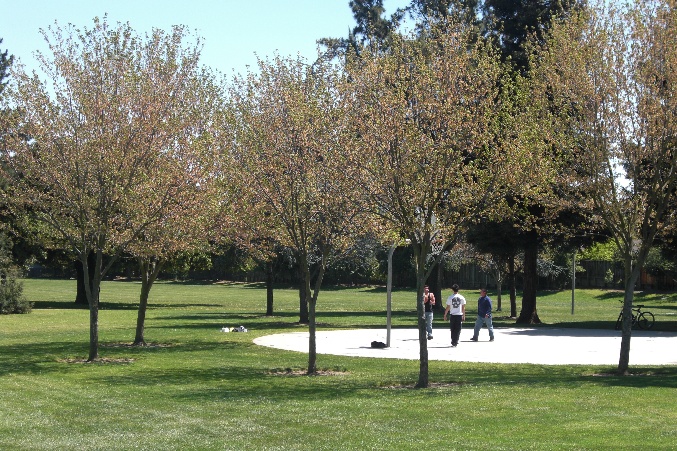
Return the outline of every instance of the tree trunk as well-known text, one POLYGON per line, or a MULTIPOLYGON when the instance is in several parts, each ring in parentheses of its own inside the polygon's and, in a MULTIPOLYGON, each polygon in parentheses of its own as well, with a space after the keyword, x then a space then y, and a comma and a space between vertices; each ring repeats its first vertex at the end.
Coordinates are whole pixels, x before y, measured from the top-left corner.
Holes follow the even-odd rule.
MULTIPOLYGON (((76 278, 76 295, 75 304, 86 306, 88 306, 89 302, 87 298, 84 279, 84 270, 83 265, 80 259, 75 260, 76 278)), ((94 252, 90 252, 88 255, 88 264, 90 268, 94 268, 96 263, 96 256, 94 252)), ((90 289, 92 288, 91 283, 90 284, 90 289)), ((90 278, 90 283, 93 280, 90 278)))
POLYGON ((429 384, 429 361, 427 345, 427 337, 423 299, 423 293, 424 279, 418 278, 417 287, 417 313, 418 323, 420 356, 419 373, 419 377, 415 388, 427 388, 429 384))
POLYGON ((150 288, 146 282, 142 279, 142 284, 140 296, 140 301, 137 315, 137 319, 135 336, 133 344, 135 346, 146 346, 144 334, 145 330, 145 319, 147 308, 148 299, 150 288))
POLYGON ((427 388, 429 384, 429 361, 427 345, 427 336, 425 320, 425 314, 423 300, 423 295, 424 287, 427 276, 425 266, 427 252, 423 245, 413 246, 416 260, 417 284, 417 300, 416 298, 418 325, 420 354, 419 377, 415 388, 427 388))
POLYGON ((90 313, 90 339, 88 361, 95 361, 98 357, 98 324, 99 310, 100 288, 101 277, 102 257, 101 252, 97 252, 94 261, 93 267, 89 265, 90 258, 90 253, 88 253, 86 258, 83 254, 79 255, 83 266, 84 282, 90 313))
POLYGON ((538 277, 537 272, 538 245, 536 232, 533 231, 529 233, 524 255, 524 283, 523 290, 522 309, 516 322, 519 324, 540 324, 541 320, 538 316, 536 306, 537 282, 538 277))
POLYGON ((502 311, 501 301, 502 293, 502 280, 499 276, 496 281, 497 285, 497 306, 496 311, 502 311))
POLYGON ((316 363, 317 359, 316 336, 316 301, 311 297, 309 301, 309 319, 308 323, 309 329, 309 341, 308 364, 307 375, 313 375, 317 373, 317 368, 316 363))
POLYGON ((639 276, 641 267, 637 261, 633 268, 632 256, 626 256, 624 264, 624 276, 625 284, 623 308, 622 335, 619 360, 617 371, 619 375, 628 375, 629 363, 630 347, 632 331, 632 306, 634 298, 634 288, 639 276))
POLYGON ((435 274, 435 277, 431 277, 428 283, 429 287, 429 291, 435 296, 436 303, 433 309, 438 312, 445 311, 441 301, 442 297, 442 271, 443 265, 440 263, 434 265, 434 267, 431 272, 435 274))
POLYGON ((98 295, 96 295, 97 299, 95 300, 91 300, 90 309, 89 307, 90 315, 90 340, 88 360, 90 362, 95 361, 98 357, 98 314, 99 306, 98 295))
POLYGON ((266 292, 267 296, 266 311, 266 316, 273 316, 273 279, 274 281, 273 265, 272 261, 268 261, 266 265, 266 292))
POLYGON ((307 297, 310 292, 310 270, 306 269, 307 270, 299 269, 299 273, 301 281, 299 285, 299 324, 308 324, 309 320, 308 315, 308 297, 307 297), (308 287, 306 287, 306 280, 305 271, 308 271, 308 287))
MULTIPOLYGON (((309 296, 309 342, 308 365, 307 375, 312 375, 317 373, 317 367, 316 363, 317 359, 316 344, 316 304, 326 266, 326 260, 329 250, 324 248, 319 270, 315 280, 315 284, 312 296, 309 296)), ((309 268, 306 271, 306 282, 305 284, 307 293, 310 293, 311 276, 309 268)), ((305 258, 305 264, 307 269, 307 258, 305 258)))
POLYGON ((515 265, 515 256, 511 255, 508 261, 508 281, 510 293, 510 318, 517 318, 516 307, 516 288, 515 265))
POLYGON ((153 262, 147 259, 139 258, 139 265, 141 274, 142 282, 139 307, 138 311, 135 337, 133 345, 136 346, 143 346, 146 344, 145 339, 145 320, 148 302, 149 294, 153 284, 161 270, 162 264, 161 262, 153 262))

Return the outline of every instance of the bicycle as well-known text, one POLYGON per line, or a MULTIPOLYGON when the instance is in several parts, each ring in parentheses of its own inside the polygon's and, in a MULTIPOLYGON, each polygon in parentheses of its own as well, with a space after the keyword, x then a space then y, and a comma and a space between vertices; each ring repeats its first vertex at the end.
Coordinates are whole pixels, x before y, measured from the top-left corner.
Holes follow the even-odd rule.
MULTIPOLYGON (((636 325, 641 329, 646 330, 650 329, 653 327, 655 320, 654 315, 650 312, 641 310, 645 305, 637 305, 632 307, 632 328, 636 325)), ((621 309, 615 326, 615 330, 619 330, 622 326, 623 314, 623 310, 621 309)), ((623 303, 622 299, 620 302, 623 303)))

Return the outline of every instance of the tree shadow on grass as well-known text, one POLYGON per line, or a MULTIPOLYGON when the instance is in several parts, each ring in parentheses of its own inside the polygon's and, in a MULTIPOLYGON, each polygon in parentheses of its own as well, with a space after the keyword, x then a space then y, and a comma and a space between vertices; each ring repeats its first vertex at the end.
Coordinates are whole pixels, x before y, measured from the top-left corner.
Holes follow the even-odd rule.
POLYGON ((33 305, 33 309, 59 309, 88 310, 88 305, 81 304, 77 304, 73 301, 53 301, 35 300, 30 301, 33 305))
MULTIPOLYGON (((340 376, 331 375, 312 377, 284 371, 285 367, 302 370, 307 362, 306 354, 260 347, 248 341, 224 340, 169 344, 162 347, 132 347, 111 343, 101 343, 100 354, 110 362, 77 365, 75 359, 86 356, 87 343, 38 343, 0 347, 0 378, 10 374, 37 375, 61 374, 74 380, 85 377, 89 383, 118 387, 122 390, 159 387, 165 397, 194 402, 246 403, 263 399, 275 401, 308 400, 363 397, 366 390, 390 389, 394 387, 413 388, 412 378, 417 372, 419 362, 385 362, 380 359, 334 356, 321 356, 317 363, 320 369, 327 365, 340 371, 340 376)), ((431 370, 430 381, 441 385, 430 390, 431 395, 447 388, 448 383, 503 387, 508 394, 516 382, 536 390, 554 388, 568 389, 591 385, 636 388, 677 388, 677 367, 630 367, 631 376, 616 376, 614 366, 571 366, 478 364, 453 362, 436 362, 431 370)))
POLYGON ((616 387, 641 388, 657 387, 677 389, 677 367, 673 366, 649 367, 636 367, 631 365, 627 375, 618 375, 615 368, 609 368, 596 373, 585 376, 583 379, 590 382, 616 387))
MULTIPOLYGON (((10 374, 29 374, 68 373, 74 371, 80 371, 72 363, 85 363, 89 352, 89 343, 84 340, 69 342, 52 342, 9 345, 0 346, 0 377, 10 374)), ((217 340, 212 341, 171 343, 154 343, 150 342, 151 346, 132 346, 131 340, 127 342, 99 342, 99 358, 104 359, 132 361, 154 354, 170 352, 177 355, 177 363, 181 362, 181 355, 194 352, 219 352, 244 346, 242 342, 217 340)), ((110 362, 104 361, 93 361, 88 364, 95 365, 101 364, 105 365, 110 362)))
MULTIPOLYGON (((563 322, 547 325, 547 327, 560 328, 593 329, 607 331, 615 330, 617 319, 617 317, 612 320, 602 321, 568 322, 563 322)), ((668 316, 662 316, 656 315, 653 327, 649 330, 640 329, 636 324, 633 328, 633 335, 636 333, 644 334, 654 332, 677 332, 677 317, 671 318, 668 316)))
MULTIPOLYGON (((364 396, 364 390, 388 389, 394 386, 413 388, 414 383, 409 376, 415 373, 418 362, 411 361, 410 368, 395 367, 372 378, 356 377, 351 379, 351 373, 355 368, 364 373, 363 359, 353 358, 332 359, 332 363, 338 363, 340 376, 325 375, 310 376, 296 373, 280 371, 280 362, 290 361, 298 366, 304 358, 295 357, 287 359, 287 355, 259 357, 251 366, 232 364, 224 360, 223 365, 200 368, 180 368, 141 372, 132 378, 122 374, 115 376, 106 375, 100 379, 103 384, 138 386, 138 381, 147 386, 179 385, 185 387, 173 395, 177 398, 194 402, 245 402, 263 398, 276 401, 331 399, 364 396)), ((561 371, 552 371, 552 367, 534 366, 495 365, 488 371, 479 370, 476 365, 459 370, 452 364, 447 364, 453 371, 445 375, 438 371, 429 379, 442 385, 483 384, 510 389, 518 377, 520 384, 527 384, 535 390, 578 387, 588 384, 636 388, 677 388, 677 367, 661 367, 633 368, 634 376, 618 376, 604 373, 612 368, 569 367, 561 371)))
MULTIPOLYGON (((249 329, 275 329, 294 328, 300 325, 298 312, 278 312, 271 316, 267 316, 259 312, 206 312, 202 313, 181 315, 167 315, 153 319, 153 324, 159 324, 168 323, 167 328, 199 328, 208 329, 213 328, 217 325, 221 327, 233 327, 242 325, 249 329), (175 324, 179 322, 191 322, 191 324, 175 324)), ((346 329, 382 328, 386 327, 386 312, 362 312, 326 312, 318 313, 316 320, 318 326, 327 328, 346 329), (343 322, 338 320, 352 318, 360 319, 355 322, 351 321, 343 322)), ((415 327, 415 311, 399 311, 392 313, 391 317, 394 322, 413 321, 412 324, 403 327, 415 327)))
MULTIPOLYGON (((89 306, 85 304, 77 304, 72 301, 42 301, 39 300, 35 301, 31 301, 33 304, 33 309, 49 309, 82 310, 88 310, 89 306)), ((99 310, 138 310, 138 304, 134 303, 100 302, 99 306, 99 310)), ((198 304, 185 304, 184 307, 201 306, 198 304)), ((182 306, 173 304, 166 307, 180 307, 182 306)))

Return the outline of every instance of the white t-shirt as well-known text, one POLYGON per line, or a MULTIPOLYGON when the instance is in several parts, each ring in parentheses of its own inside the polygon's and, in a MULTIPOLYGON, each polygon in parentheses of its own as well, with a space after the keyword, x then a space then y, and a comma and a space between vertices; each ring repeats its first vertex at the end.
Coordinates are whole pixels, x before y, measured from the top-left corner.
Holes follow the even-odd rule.
POLYGON ((466 299, 461 295, 457 293, 448 297, 446 305, 450 306, 449 315, 463 315, 462 306, 466 304, 466 299))

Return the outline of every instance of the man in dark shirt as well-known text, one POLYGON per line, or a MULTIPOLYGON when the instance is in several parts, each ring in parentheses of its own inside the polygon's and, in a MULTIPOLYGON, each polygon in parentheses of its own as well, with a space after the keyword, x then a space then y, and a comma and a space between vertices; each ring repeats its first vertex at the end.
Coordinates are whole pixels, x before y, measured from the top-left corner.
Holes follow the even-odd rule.
POLYGON ((492 310, 492 304, 491 300, 487 295, 487 289, 480 289, 480 297, 478 300, 478 315, 475 324, 473 337, 469 340, 474 341, 478 341, 478 334, 484 323, 488 326, 490 341, 494 341, 494 335, 491 310, 492 310))
POLYGON ((423 300, 425 313, 426 326, 427 338, 429 340, 433 339, 432 331, 433 313, 433 309, 435 305, 435 297, 433 293, 429 292, 429 287, 426 285, 424 288, 423 300))

